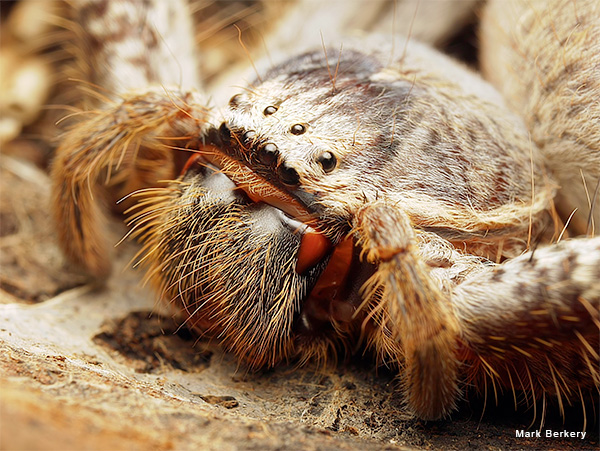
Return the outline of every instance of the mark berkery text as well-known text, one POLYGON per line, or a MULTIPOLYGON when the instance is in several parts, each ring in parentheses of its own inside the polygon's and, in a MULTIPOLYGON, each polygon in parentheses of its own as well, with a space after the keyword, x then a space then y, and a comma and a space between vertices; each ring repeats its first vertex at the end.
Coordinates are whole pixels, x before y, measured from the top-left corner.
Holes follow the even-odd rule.
POLYGON ((570 431, 564 430, 560 431, 556 431, 548 429, 541 431, 527 431, 522 429, 520 430, 515 430, 515 437, 532 438, 539 438, 543 437, 548 438, 580 438, 581 440, 585 439, 586 433, 585 431, 570 431))

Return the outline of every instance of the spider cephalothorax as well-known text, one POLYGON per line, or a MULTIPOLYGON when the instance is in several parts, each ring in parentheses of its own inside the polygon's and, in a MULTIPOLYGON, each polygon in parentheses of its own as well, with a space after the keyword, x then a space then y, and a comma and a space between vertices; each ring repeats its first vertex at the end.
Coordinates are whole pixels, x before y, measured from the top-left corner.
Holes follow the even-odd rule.
POLYGON ((418 43, 406 43, 402 55, 391 60, 392 48, 356 46, 303 53, 274 67, 232 99, 221 114, 205 110, 195 93, 152 89, 146 96, 126 96, 121 105, 75 128, 64 141, 54 167, 57 218, 65 227, 61 236, 68 253, 98 275, 106 274, 106 258, 97 238, 95 191, 100 192, 100 178, 116 174, 145 188, 148 175, 169 173, 173 181, 134 193, 130 223, 143 245, 140 256, 162 297, 178 305, 188 324, 201 333, 215 337, 252 368, 268 367, 290 359, 323 361, 341 351, 354 352, 361 343, 381 360, 399 369, 408 406, 421 418, 436 419, 449 413, 468 382, 484 388, 488 379, 505 387, 559 396, 592 391, 599 387, 597 366, 600 239, 570 241, 524 254, 533 244, 557 239, 551 219, 552 199, 557 187, 521 120, 507 109, 490 85, 444 56, 418 43), (144 107, 149 98, 157 111, 144 107))

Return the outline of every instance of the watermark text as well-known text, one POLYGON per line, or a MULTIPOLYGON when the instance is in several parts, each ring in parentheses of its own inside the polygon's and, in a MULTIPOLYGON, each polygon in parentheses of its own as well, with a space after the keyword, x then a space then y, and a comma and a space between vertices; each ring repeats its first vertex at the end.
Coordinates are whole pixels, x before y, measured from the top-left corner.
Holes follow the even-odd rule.
POLYGON ((543 438, 541 437, 550 438, 577 438, 583 440, 585 439, 586 433, 585 431, 575 431, 561 430, 557 431, 548 429, 541 431, 540 430, 534 431, 529 431, 522 429, 516 429, 515 432, 515 437, 522 438, 543 438))

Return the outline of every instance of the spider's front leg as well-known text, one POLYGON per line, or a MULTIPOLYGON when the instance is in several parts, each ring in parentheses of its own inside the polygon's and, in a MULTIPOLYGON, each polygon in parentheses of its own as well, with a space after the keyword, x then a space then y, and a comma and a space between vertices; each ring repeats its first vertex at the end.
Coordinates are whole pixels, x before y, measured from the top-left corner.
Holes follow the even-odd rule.
MULTIPOLYGON (((416 415, 424 419, 440 418, 452 411, 464 383, 485 393, 489 387, 495 394, 506 389, 513 392, 524 391, 526 402, 535 405, 537 399, 555 398, 562 413, 566 403, 578 400, 583 404, 600 389, 600 358, 598 354, 600 321, 600 238, 577 239, 541 248, 497 265, 451 251, 453 255, 438 268, 422 232, 416 232, 402 208, 384 203, 375 203, 362 208, 355 217, 354 230, 369 261, 378 265, 378 269, 366 289, 369 302, 384 311, 382 323, 401 347, 404 364, 402 380, 407 402, 416 415), (440 277, 439 270, 449 275, 440 277)), ((378 335, 380 342, 385 342, 385 335, 378 335)), ((440 243, 434 242, 430 247, 434 248, 440 243)))
POLYGON ((103 1, 83 0, 67 4, 65 14, 74 22, 65 27, 75 30, 72 45, 76 48, 74 69, 80 73, 76 76, 101 89, 103 94, 84 99, 85 105, 95 105, 97 110, 81 112, 77 123, 61 136, 52 171, 53 207, 60 243, 69 258, 97 277, 104 278, 110 273, 109 247, 105 232, 102 202, 109 199, 112 205, 121 198, 138 189, 155 186, 161 181, 177 178, 181 153, 172 149, 193 147, 190 142, 203 135, 208 113, 201 98, 191 89, 198 86, 197 55, 194 44, 194 34, 187 3, 183 0, 165 2, 154 0, 141 3, 135 0, 103 1))
POLYGON ((369 283, 371 288, 369 296, 381 296, 384 309, 388 312, 394 337, 400 341, 404 356, 403 386, 408 404, 415 414, 424 419, 435 419, 445 416, 454 408, 459 392, 458 383, 457 338, 459 334, 458 322, 448 298, 429 274, 429 267, 420 257, 415 232, 407 216, 397 207, 381 202, 362 207, 355 217, 353 227, 368 261, 378 264, 378 270, 369 283))
POLYGON ((112 202, 138 189, 154 186, 160 181, 175 178, 187 154, 173 149, 189 146, 190 142, 202 137, 207 121, 207 112, 197 94, 193 92, 168 91, 163 87, 139 93, 124 95, 122 101, 104 109, 89 113, 90 117, 76 125, 65 134, 57 151, 52 170, 53 208, 58 229, 59 240, 65 252, 72 261, 81 265, 94 276, 101 278, 106 277, 110 271, 109 247, 105 234, 103 204, 110 190, 112 202))

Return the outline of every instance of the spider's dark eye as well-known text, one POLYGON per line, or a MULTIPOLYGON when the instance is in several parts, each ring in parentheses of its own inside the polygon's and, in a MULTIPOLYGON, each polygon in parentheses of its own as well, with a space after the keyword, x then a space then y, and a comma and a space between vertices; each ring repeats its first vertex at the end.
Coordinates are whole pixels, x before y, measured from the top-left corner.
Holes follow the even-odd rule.
POLYGON ((246 143, 255 139, 257 135, 255 131, 253 130, 247 130, 243 135, 243 139, 245 143, 246 143))
POLYGON ((275 113, 278 109, 276 106, 267 106, 263 112, 265 116, 271 115, 275 113))
POLYGON ((296 135, 300 135, 306 132, 306 126, 302 124, 293 124, 290 130, 292 134, 296 135))
POLYGON ((277 170, 278 170, 278 174, 281 181, 285 184, 291 186, 296 186, 299 182, 299 175, 297 171, 293 168, 288 166, 284 163, 279 166, 277 170))
POLYGON ((235 109, 240 105, 242 97, 241 94, 237 94, 230 98, 229 102, 229 106, 233 109, 235 109))
POLYGON ((226 122, 224 122, 220 125, 219 130, 219 132, 221 139, 225 141, 229 141, 231 137, 231 133, 229 128, 228 127, 226 122))
POLYGON ((335 156, 330 152, 327 151, 317 158, 318 163, 320 164, 325 172, 328 173, 334 170, 337 164, 337 160, 335 156))
POLYGON ((272 165, 277 161, 278 157, 278 150, 277 146, 273 143, 267 143, 258 148, 257 155, 260 162, 266 165, 272 165))

